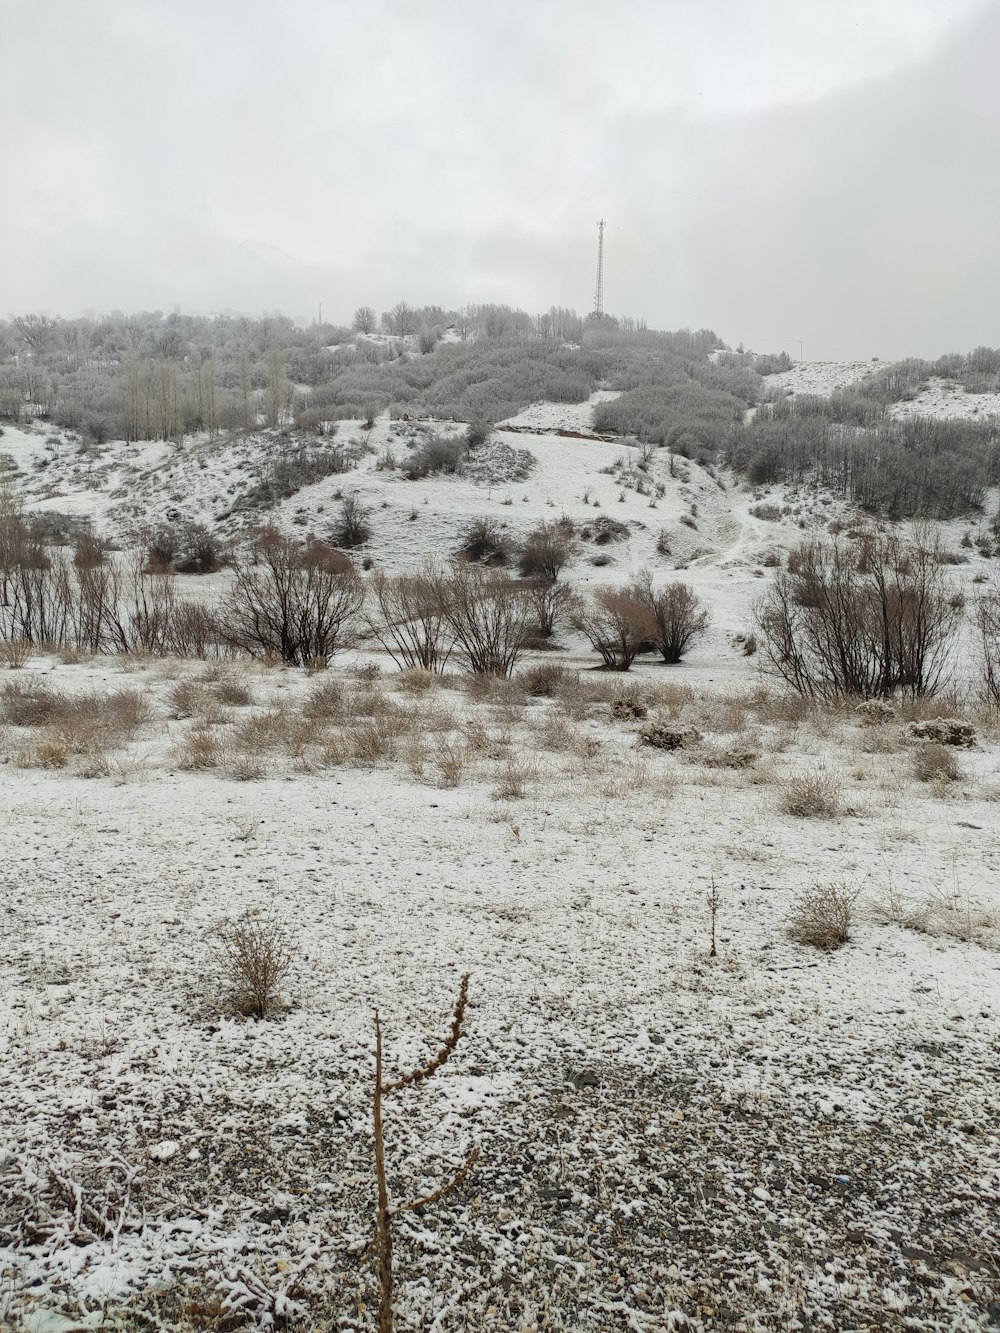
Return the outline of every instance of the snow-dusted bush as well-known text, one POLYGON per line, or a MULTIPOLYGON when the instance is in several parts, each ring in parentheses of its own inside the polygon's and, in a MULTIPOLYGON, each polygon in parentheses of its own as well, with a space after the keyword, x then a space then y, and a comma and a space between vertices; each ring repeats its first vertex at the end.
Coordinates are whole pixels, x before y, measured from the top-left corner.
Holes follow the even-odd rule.
POLYGON ((793 905, 788 924, 789 935, 796 941, 824 951, 833 951, 849 941, 857 895, 842 885, 828 884, 815 886, 804 892, 793 905))
POLYGON ((279 1002, 281 987, 292 965, 292 945, 290 937, 282 921, 275 914, 249 910, 234 921, 220 927, 210 949, 210 957, 218 978, 227 986, 230 1000, 241 1014, 259 1019, 267 1017, 279 1002))

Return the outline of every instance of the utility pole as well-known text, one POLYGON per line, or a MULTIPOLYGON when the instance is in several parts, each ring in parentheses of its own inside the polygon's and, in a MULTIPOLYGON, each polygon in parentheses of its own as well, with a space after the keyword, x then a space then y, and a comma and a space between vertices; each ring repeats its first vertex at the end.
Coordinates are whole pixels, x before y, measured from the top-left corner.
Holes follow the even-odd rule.
POLYGON ((804 342, 800 338, 799 342, 800 346, 800 359, 799 357, 800 362, 804 360, 803 355, 804 342))
POLYGON ((594 316, 599 317, 604 315, 603 268, 603 249, 605 220, 601 219, 597 224, 598 230, 598 254, 597 275, 594 302, 594 316))

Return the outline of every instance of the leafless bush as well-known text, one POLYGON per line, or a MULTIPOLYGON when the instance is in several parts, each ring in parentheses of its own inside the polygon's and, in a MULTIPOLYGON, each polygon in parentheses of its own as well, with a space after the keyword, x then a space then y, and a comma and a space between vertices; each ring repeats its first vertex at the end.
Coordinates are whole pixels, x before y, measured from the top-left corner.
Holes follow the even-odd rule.
POLYGON ((488 566, 508 565, 513 553, 513 540, 501 522, 490 516, 478 516, 468 521, 460 532, 460 543, 456 553, 461 558, 467 561, 488 566))
POLYGON ((204 723, 197 723, 183 733, 172 748, 172 756, 178 768, 185 771, 209 770, 218 767, 223 758, 223 750, 219 736, 212 726, 204 723))
POLYGON ((357 495, 347 495, 341 501, 340 514, 331 534, 331 540, 334 546, 349 549, 365 544, 371 538, 371 509, 363 503, 357 495))
POLYGON ((510 677, 523 650, 531 619, 530 603, 522 589, 504 576, 474 567, 457 567, 452 575, 439 577, 437 583, 439 602, 446 622, 471 671, 475 674, 510 677))
POLYGON ((303 700, 302 711, 304 718, 313 721, 322 721, 337 720, 343 715, 345 703, 343 688, 337 680, 326 678, 312 688, 303 700))
POLYGON ((953 782, 962 778, 962 770, 952 747, 936 743, 921 746, 912 752, 912 766, 914 775, 919 781, 939 783, 953 782))
POLYGON ((832 951, 849 942, 856 896, 843 885, 828 884, 815 886, 803 893, 794 904, 789 918, 788 931, 792 939, 824 951, 832 951))
POLYGON ((291 940, 282 922, 273 914, 248 909, 234 922, 223 924, 211 946, 211 957, 219 978, 229 986, 233 1003, 239 1012, 262 1020, 274 1009, 280 998, 280 989, 289 972, 292 962, 291 940))
POLYGON ((444 576, 432 566, 426 566, 419 574, 393 577, 380 573, 369 579, 369 588, 376 610, 365 619, 368 630, 399 666, 435 672, 443 671, 452 650, 454 638, 446 616, 441 593, 444 576))
POLYGON ((546 641, 552 638, 560 627, 568 621, 577 600, 571 588, 565 584, 536 579, 526 581, 525 587, 536 621, 533 628, 537 636, 537 646, 544 649, 550 646, 546 641))
POLYGON ((939 717, 911 723, 909 730, 910 734, 914 739, 931 742, 938 745, 965 748, 975 747, 977 743, 976 729, 972 723, 956 718, 939 717))
POLYGON ((784 811, 794 816, 812 818, 836 818, 842 811, 842 790, 840 782, 834 774, 820 769, 798 773, 786 779, 781 785, 781 803, 784 811))
POLYGON ((525 578, 546 580, 554 583, 562 571, 572 560, 575 544, 571 529, 564 523, 556 522, 552 523, 544 522, 529 533, 525 539, 518 557, 519 573, 525 578))
POLYGON ((610 670, 627 671, 645 644, 652 641, 656 632, 656 622, 651 610, 632 596, 613 587, 606 586, 595 589, 590 601, 577 607, 570 618, 574 627, 585 635, 610 670))
POLYGON ((302 545, 270 528, 259 535, 251 560, 237 561, 233 583, 225 603, 224 622, 229 638, 252 656, 277 659, 297 666, 328 659, 346 643, 364 601, 364 586, 345 556, 320 542, 302 545))
POLYGON ((639 730, 639 742, 643 745, 669 751, 686 748, 690 749, 696 747, 702 740, 701 734, 694 726, 657 723, 653 723, 639 730))
POLYGON ((31 644, 26 640, 19 637, 0 640, 0 663, 12 670, 23 668, 31 657, 31 644))
POLYGON ((575 674, 555 662, 542 662, 523 669, 516 679, 530 697, 552 697, 559 693, 561 687, 569 681, 576 679, 575 674))
POLYGON ((896 719, 896 710, 894 706, 883 699, 873 698, 864 701, 857 706, 856 714, 862 725, 869 727, 879 726, 896 719))
POLYGON ((780 572, 757 608, 756 619, 762 643, 774 669, 799 692, 810 697, 887 697, 899 690, 914 697, 937 694, 945 682, 963 606, 948 584, 938 557, 940 543, 927 535, 907 544, 895 534, 870 533, 857 542, 808 542, 791 552, 787 569, 780 572))
POLYGON ((684 583, 672 583, 658 589, 654 587, 652 573, 646 568, 632 583, 629 590, 632 597, 651 614, 655 627, 652 638, 664 662, 671 664, 679 663, 693 641, 705 633, 710 617, 701 600, 690 586, 684 583))

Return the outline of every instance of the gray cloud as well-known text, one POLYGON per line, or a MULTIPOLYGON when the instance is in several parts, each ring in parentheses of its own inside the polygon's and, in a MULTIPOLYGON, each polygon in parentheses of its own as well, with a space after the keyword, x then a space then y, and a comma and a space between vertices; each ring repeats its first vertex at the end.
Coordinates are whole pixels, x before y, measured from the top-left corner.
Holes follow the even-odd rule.
POLYGON ((102 1, 5 0, 7 41, 0 48, 2 312, 39 307, 69 315, 85 308, 281 309, 307 318, 321 299, 328 317, 345 319, 359 302, 506 300, 537 310, 555 302, 587 309, 592 291, 596 217, 608 216, 607 305, 662 326, 706 325, 755 347, 792 347, 802 337, 810 356, 930 354, 998 339, 992 320, 998 265, 991 230, 1000 191, 994 165, 1000 104, 990 65, 1000 47, 1000 15, 975 0, 848 0, 831 7, 774 0, 751 6, 723 0, 696 7, 670 0, 623 0, 612 8, 592 0, 376 0, 361 7, 343 0, 102 1))

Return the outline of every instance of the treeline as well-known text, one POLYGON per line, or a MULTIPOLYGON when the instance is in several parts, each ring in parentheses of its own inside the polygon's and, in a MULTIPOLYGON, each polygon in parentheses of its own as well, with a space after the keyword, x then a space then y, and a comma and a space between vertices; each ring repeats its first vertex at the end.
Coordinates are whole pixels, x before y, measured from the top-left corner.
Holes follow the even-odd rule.
POLYGON ((1000 428, 996 421, 944 420, 920 416, 894 422, 884 416, 865 428, 845 421, 842 403, 804 395, 760 406, 750 422, 733 427, 725 453, 726 461, 752 485, 815 482, 851 500, 869 512, 892 518, 950 518, 983 508, 988 488, 1000 481, 1000 428))
POLYGON ((504 305, 477 305, 453 312, 434 305, 418 309, 401 302, 380 316, 370 307, 358 307, 351 329, 323 323, 304 328, 279 315, 259 319, 189 316, 151 312, 69 321, 31 314, 0 323, 0 421, 45 420, 100 444, 109 439, 175 439, 194 432, 246 431, 282 425, 322 434, 326 423, 345 417, 368 417, 378 411, 497 421, 537 399, 580 402, 602 383, 625 387, 634 368, 667 357, 701 363, 721 341, 710 331, 652 334, 639 319, 583 318, 559 306, 534 316, 504 305))

